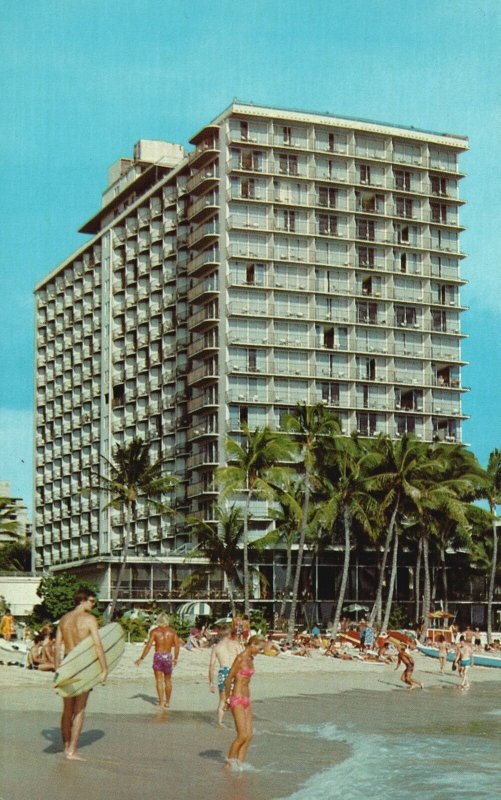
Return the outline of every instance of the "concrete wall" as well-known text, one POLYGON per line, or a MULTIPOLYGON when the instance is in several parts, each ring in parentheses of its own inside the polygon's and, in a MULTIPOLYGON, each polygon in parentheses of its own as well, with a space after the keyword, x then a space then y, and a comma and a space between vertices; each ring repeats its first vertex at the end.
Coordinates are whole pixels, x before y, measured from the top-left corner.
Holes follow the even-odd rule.
POLYGON ((34 606, 42 601, 36 593, 41 577, 19 576, 0 576, 0 594, 5 600, 6 606, 10 608, 14 617, 20 617, 30 615, 34 606))

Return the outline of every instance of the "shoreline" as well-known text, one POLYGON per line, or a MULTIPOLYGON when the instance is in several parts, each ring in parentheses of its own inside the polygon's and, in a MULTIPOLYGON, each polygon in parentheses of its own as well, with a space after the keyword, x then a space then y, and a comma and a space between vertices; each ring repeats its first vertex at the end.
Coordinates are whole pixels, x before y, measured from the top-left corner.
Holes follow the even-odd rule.
MULTIPOLYGON (((251 689, 255 715, 255 735, 249 754, 249 772, 227 773, 222 768, 234 732, 230 717, 222 730, 215 725, 217 698, 208 689, 209 651, 183 652, 174 673, 171 711, 159 711, 155 706, 156 697, 151 660, 137 669, 132 663, 141 645, 127 645, 124 656, 105 687, 96 687, 90 698, 80 746, 88 762, 68 762, 62 757, 59 732, 61 701, 52 689, 52 674, 31 672, 17 667, 0 667, 0 708, 2 713, 2 762, 7 766, 2 797, 13 800, 50 793, 53 800, 98 800, 107 794, 119 792, 122 800, 154 800, 172 782, 178 800, 189 800, 194 797, 225 800, 268 800, 288 797, 312 777, 349 758, 353 748, 344 740, 326 741, 301 727, 335 721, 341 708, 347 708, 369 696, 377 707, 393 706, 398 691, 407 708, 419 708, 424 694, 430 704, 437 693, 459 699, 458 678, 450 670, 441 676, 436 660, 416 654, 416 675, 426 683, 426 692, 405 690, 393 665, 333 660, 317 654, 313 658, 260 656, 256 660, 256 675, 251 689), (379 693, 394 697, 389 705, 379 693)), ((471 672, 472 690, 468 693, 468 704, 475 696, 475 685, 501 687, 501 670, 474 667, 471 672)))

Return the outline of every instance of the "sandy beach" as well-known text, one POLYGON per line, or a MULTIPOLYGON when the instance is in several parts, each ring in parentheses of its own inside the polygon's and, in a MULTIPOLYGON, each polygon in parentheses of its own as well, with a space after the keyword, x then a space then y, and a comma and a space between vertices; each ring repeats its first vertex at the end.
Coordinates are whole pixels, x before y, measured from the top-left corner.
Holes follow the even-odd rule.
POLYGON ((216 696, 208 690, 209 650, 181 651, 179 663, 174 672, 171 710, 158 711, 150 658, 138 668, 133 665, 143 646, 127 644, 125 654, 105 687, 96 687, 91 696, 79 750, 87 762, 68 762, 62 757, 59 727, 61 701, 52 689, 52 674, 31 672, 14 666, 0 666, 1 753, 4 774, 0 794, 1 800, 21 800, 49 796, 54 800, 97 800, 109 796, 120 796, 123 800, 150 799, 172 794, 178 800, 197 798, 229 800, 266 800, 289 797, 312 775, 350 757, 350 743, 323 739, 302 728, 352 714, 363 723, 392 709, 433 709, 436 698, 446 696, 459 712, 475 703, 475 687, 492 687, 498 696, 501 685, 501 670, 474 667, 471 672, 472 690, 464 694, 457 689, 458 679, 449 669, 441 676, 437 661, 416 653, 416 676, 425 683, 425 691, 406 692, 393 666, 365 662, 332 660, 316 653, 310 658, 283 655, 273 658, 258 656, 252 690, 256 732, 249 754, 250 771, 229 774, 221 769, 234 733, 230 716, 223 730, 215 725, 216 696))

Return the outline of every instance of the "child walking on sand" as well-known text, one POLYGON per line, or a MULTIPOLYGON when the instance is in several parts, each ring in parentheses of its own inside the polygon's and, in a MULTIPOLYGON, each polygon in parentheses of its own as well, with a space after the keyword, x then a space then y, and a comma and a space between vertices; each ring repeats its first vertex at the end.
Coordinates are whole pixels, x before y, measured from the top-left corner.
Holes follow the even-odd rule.
POLYGON ((424 684, 414 679, 412 675, 414 668, 414 660, 410 654, 406 649, 405 645, 401 645, 398 654, 396 669, 403 663, 405 667, 400 679, 407 684, 408 689, 412 690, 415 686, 419 686, 422 689, 424 689, 424 684))

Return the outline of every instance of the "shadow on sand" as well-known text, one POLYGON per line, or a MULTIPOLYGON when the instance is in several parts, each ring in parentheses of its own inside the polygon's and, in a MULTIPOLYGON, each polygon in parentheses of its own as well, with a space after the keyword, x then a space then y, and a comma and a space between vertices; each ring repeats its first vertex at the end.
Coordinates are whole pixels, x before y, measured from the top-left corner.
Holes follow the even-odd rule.
MULTIPOLYGON (((51 743, 44 749, 43 753, 59 753, 63 752, 63 749, 60 730, 59 728, 49 728, 41 731, 43 737, 51 743)), ((78 743, 79 749, 90 745, 104 737, 104 731, 96 729, 82 732, 78 743)))
POLYGON ((158 705, 158 698, 155 696, 151 696, 144 693, 139 693, 137 694, 132 696, 128 699, 136 699, 138 698, 152 705, 158 705))

